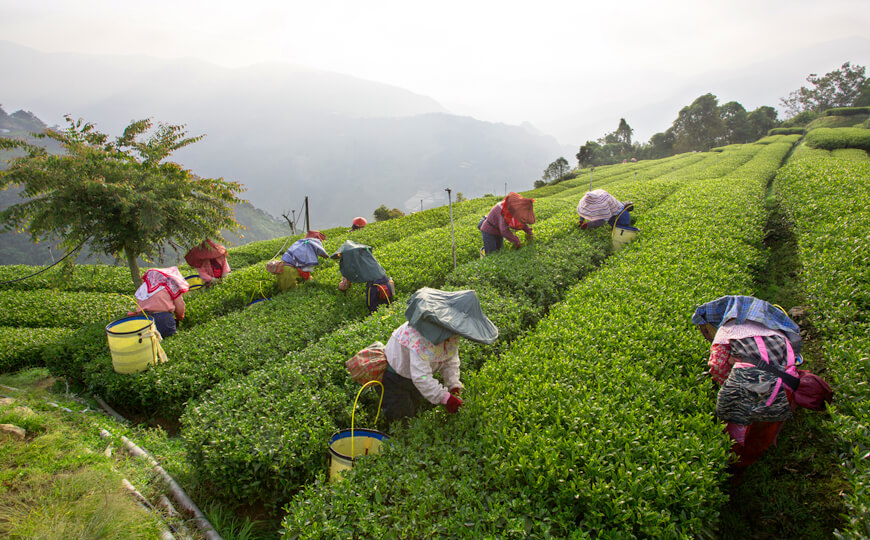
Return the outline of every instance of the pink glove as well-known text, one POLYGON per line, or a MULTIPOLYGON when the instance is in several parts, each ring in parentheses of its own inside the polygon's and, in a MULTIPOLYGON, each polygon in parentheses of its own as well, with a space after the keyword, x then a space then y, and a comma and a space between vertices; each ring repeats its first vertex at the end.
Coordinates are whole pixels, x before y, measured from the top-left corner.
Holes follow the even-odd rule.
POLYGON ((445 407, 448 413, 456 413, 461 406, 463 406, 463 401, 455 395, 451 394, 445 404, 445 407))

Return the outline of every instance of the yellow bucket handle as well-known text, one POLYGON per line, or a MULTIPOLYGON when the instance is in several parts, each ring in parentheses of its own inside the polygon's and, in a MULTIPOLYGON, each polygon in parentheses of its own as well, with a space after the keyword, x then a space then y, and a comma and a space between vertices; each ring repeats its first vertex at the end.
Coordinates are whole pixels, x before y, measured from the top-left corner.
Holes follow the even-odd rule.
POLYGON ((617 228, 617 223, 619 220, 621 216, 625 211, 627 207, 624 203, 623 208, 617 216, 617 217, 614 221, 611 232, 612 239, 614 237, 616 228, 617 228))
POLYGON ((351 462, 354 458, 354 419, 357 402, 363 390, 371 385, 376 384, 381 386, 381 390, 379 403, 375 421, 376 424, 379 417, 384 392, 383 385, 380 381, 372 380, 363 385, 358 392, 354 402, 352 414, 351 437, 351 451, 350 456, 351 462))
MULTIPOLYGON (((259 287, 259 291, 262 298, 264 299, 266 298, 262 290, 262 281, 258 281, 257 283, 259 287)), ((254 296, 255 295, 257 291, 254 291, 248 303, 249 304, 254 301, 253 300, 254 296)))
POLYGON ((116 293, 111 293, 117 295, 132 301, 136 306, 141 313, 150 321, 154 322, 153 317, 149 316, 145 310, 141 308, 136 298, 124 294, 116 293))

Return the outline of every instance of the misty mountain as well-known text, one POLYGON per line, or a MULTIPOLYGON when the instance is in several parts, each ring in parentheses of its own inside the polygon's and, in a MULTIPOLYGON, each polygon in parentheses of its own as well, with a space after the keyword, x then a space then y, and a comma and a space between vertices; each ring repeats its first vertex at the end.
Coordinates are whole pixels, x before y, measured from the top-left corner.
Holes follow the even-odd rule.
POLYGON ((163 60, 138 56, 117 57, 74 54, 48 54, 0 40, 0 71, 4 81, 0 102, 8 109, 21 108, 32 112, 48 124, 62 123, 63 113, 92 122, 102 131, 116 137, 131 120, 151 117, 157 122, 187 125, 190 135, 206 134, 205 139, 174 154, 172 158, 202 176, 220 177, 241 183, 248 189, 242 196, 275 216, 299 208, 308 195, 312 227, 323 228, 347 224, 354 215, 369 216, 381 204, 407 211, 418 209, 423 198, 425 208, 445 203, 444 187, 469 196, 530 188, 550 162, 562 155, 571 156, 555 139, 524 126, 497 124, 451 115, 434 100, 396 87, 282 63, 230 69, 194 60, 163 60))

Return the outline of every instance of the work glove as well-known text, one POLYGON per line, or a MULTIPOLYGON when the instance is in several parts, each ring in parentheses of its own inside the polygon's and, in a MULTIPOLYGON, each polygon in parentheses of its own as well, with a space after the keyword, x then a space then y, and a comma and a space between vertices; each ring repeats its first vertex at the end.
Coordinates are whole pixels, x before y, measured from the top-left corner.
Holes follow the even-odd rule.
POLYGON ((445 404, 445 407, 448 413, 456 413, 461 406, 463 406, 463 401, 455 395, 451 394, 445 404))
POLYGON ((453 387, 455 388, 451 388, 449 391, 450 394, 458 397, 459 396, 461 392, 461 388, 459 387, 453 387))
POLYGON ((584 221, 579 224, 579 226, 580 228, 585 230, 587 228, 588 224, 586 221, 584 221))

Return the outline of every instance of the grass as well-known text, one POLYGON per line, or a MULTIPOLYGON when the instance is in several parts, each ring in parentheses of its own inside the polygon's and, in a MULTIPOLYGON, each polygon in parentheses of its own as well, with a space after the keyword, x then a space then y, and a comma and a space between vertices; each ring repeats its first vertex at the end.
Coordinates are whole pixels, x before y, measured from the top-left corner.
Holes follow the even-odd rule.
MULTIPOLYGON (((149 466, 120 452, 120 435, 126 436, 151 453, 196 502, 216 530, 225 540, 244 540, 274 538, 279 517, 267 522, 246 517, 214 500, 214 494, 200 488, 186 461, 180 439, 169 437, 163 429, 144 426, 129 428, 95 412, 96 404, 86 405, 66 398, 66 389, 50 376, 46 368, 36 368, 0 376, 0 396, 11 396, 16 402, 0 406, 0 423, 10 423, 26 429, 28 435, 21 443, 0 434, 0 538, 158 538, 160 524, 154 515, 149 514, 122 488, 121 479, 126 477, 152 504, 164 491, 149 466), (105 429, 119 438, 108 443, 99 436, 100 429, 105 429), (88 413, 66 412, 62 408, 78 411, 92 409, 88 413)), ((191 522, 185 525, 192 534, 196 529, 191 522)))
MULTIPOLYGON (((126 493, 120 480, 127 476, 142 491, 141 481, 149 476, 145 470, 130 461, 105 453, 106 445, 99 440, 98 431, 88 415, 64 411, 49 404, 47 386, 47 370, 33 369, 16 376, 2 376, 0 384, 23 389, 19 391, 1 388, 3 395, 14 396, 14 401, 0 406, 0 423, 14 424, 27 430, 24 441, 7 435, 0 436, 0 536, 7 538, 157 538, 161 525, 154 516, 148 514, 126 493)), ((67 409, 83 409, 78 403, 69 403, 67 409)))

